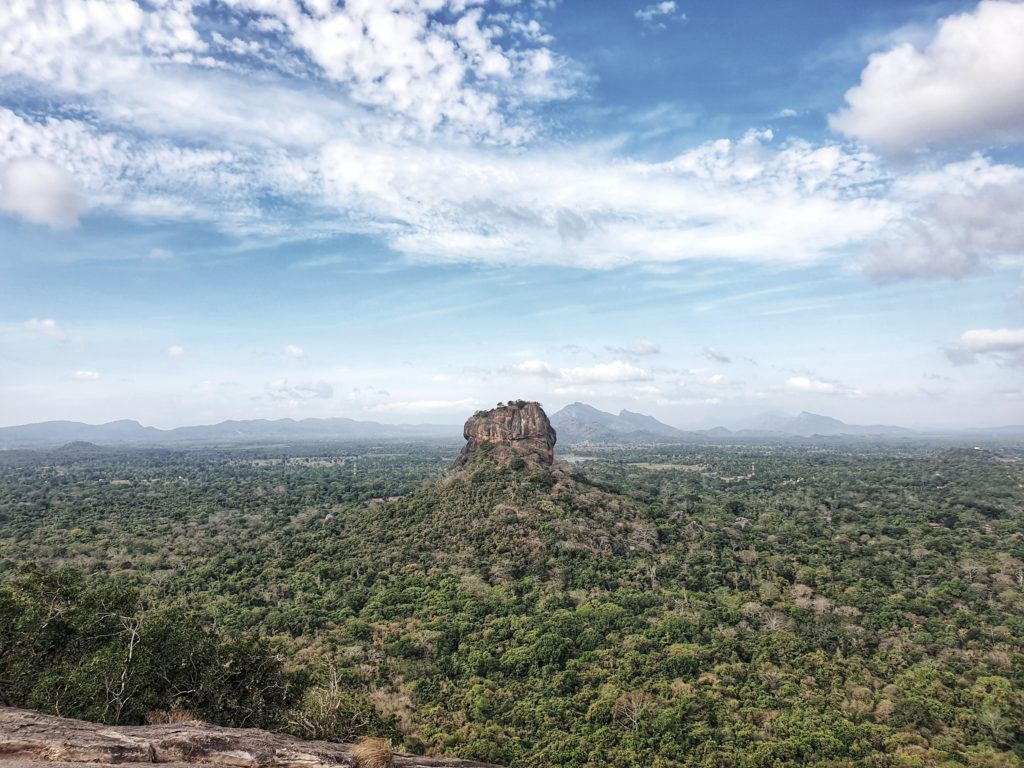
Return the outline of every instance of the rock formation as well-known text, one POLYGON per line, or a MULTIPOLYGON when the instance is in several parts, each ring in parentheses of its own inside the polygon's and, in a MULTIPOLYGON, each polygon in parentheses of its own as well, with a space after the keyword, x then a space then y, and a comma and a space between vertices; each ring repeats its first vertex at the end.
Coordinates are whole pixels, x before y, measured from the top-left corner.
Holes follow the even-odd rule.
MULTIPOLYGON (((199 722, 141 726, 106 726, 18 709, 0 707, 0 768, 34 768, 83 765, 131 767, 159 763, 177 767, 200 765, 209 768, 368 768, 357 745, 302 740, 261 730, 218 727, 199 722)), ((499 768, 488 764, 454 759, 430 758, 393 754, 392 765, 396 768, 499 768)))
POLYGON ((486 449, 493 458, 502 463, 508 463, 519 458, 547 467, 553 463, 556 434, 540 404, 535 402, 512 401, 491 410, 478 412, 467 420, 464 427, 464 436, 467 441, 458 463, 465 463, 472 454, 486 449))

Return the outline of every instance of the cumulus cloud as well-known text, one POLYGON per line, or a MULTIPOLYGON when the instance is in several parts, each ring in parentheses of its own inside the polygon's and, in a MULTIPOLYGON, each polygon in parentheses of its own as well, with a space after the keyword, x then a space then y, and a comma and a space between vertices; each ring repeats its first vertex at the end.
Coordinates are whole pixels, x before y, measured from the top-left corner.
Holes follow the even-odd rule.
POLYGON ((787 380, 785 384, 786 389, 796 392, 816 394, 837 395, 852 397, 864 397, 863 392, 835 381, 829 381, 803 376, 797 376, 787 380))
POLYGON ((998 262, 1024 262, 1024 210, 1019 202, 1024 199, 1024 168, 1003 164, 994 164, 979 154, 967 160, 948 164, 938 169, 908 175, 893 183, 893 197, 902 201, 905 213, 892 221, 875 236, 863 254, 862 262, 866 273, 881 281, 911 278, 962 278, 998 262))
POLYGON ((282 351, 285 356, 292 359, 301 359, 305 358, 305 351, 300 347, 295 345, 289 344, 284 347, 282 351))
POLYGON ((85 211, 85 205, 74 178, 63 168, 39 158, 14 159, 0 167, 0 210, 17 215, 29 222, 46 225, 53 229, 68 229, 77 225, 80 215, 85 211))
POLYGON ((24 323, 24 328, 29 331, 40 334, 61 343, 65 343, 70 340, 64 330, 52 319, 47 319, 39 320, 34 318, 24 323))
POLYGON ((1024 141, 1024 4, 1005 0, 983 0, 973 11, 943 18, 933 39, 922 51, 905 42, 871 57, 859 84, 846 93, 847 106, 830 117, 830 127, 844 135, 862 140, 885 151, 907 152, 923 146, 946 142, 983 144, 1024 141))
POLYGON ((710 359, 720 363, 727 364, 732 363, 731 358, 713 347, 708 346, 704 348, 704 355, 710 359))
POLYGON ((88 382, 96 381, 100 379, 100 373, 93 370, 77 370, 71 374, 71 379, 76 380, 74 381, 88 382))
POLYGON ((179 359, 184 357, 186 353, 185 348, 180 345, 173 345, 166 348, 165 353, 167 357, 174 359, 179 359))
POLYGON ((674 0, 664 0, 638 9, 633 16, 649 27, 656 29, 666 29, 666 21, 671 20, 681 21, 686 19, 686 14, 678 11, 677 4, 674 0))
POLYGON ((1024 329, 1004 329, 984 329, 968 330, 961 335, 958 346, 946 350, 946 354, 954 364, 961 365, 977 362, 979 358, 992 360, 1000 364, 1012 366, 1024 366, 1024 329))
POLYGON ((633 356, 641 356, 652 355, 660 353, 661 349, 659 345, 651 341, 644 339, 640 339, 628 346, 605 346, 608 351, 618 354, 633 356))

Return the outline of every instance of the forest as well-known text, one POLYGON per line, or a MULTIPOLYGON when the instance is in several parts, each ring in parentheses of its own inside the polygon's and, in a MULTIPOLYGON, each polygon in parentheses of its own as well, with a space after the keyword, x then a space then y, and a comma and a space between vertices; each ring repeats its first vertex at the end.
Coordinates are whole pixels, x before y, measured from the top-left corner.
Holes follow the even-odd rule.
POLYGON ((74 444, 58 451, 0 451, 0 703, 112 723, 156 722, 186 715, 221 724, 272 728, 311 738, 385 737, 400 751, 458 756, 510 766, 609 767, 758 766, 1024 766, 1024 447, 832 440, 728 445, 584 446, 561 450, 554 469, 492 463, 485 450, 449 474, 460 445, 427 443, 329 444, 180 449, 106 449, 74 444))

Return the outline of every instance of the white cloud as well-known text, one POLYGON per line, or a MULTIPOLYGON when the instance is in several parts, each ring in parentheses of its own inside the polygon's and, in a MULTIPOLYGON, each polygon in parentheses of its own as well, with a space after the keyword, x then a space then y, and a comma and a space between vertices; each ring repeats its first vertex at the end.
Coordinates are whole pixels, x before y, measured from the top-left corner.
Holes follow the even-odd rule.
POLYGON ((556 368, 544 361, 532 359, 506 368, 510 373, 533 375, 556 380, 562 385, 554 391, 559 394, 570 392, 577 385, 632 382, 652 380, 652 375, 645 370, 632 364, 619 360, 587 367, 568 367, 556 368))
POLYGON ((945 142, 983 144, 1024 141, 1024 4, 1003 0, 983 0, 973 11, 944 18, 934 38, 923 51, 906 42, 870 57, 859 84, 846 93, 847 106, 829 118, 832 129, 887 151, 906 152, 922 146, 945 142))
POLYGON ((58 342, 64 343, 70 341, 64 330, 52 319, 39 320, 34 318, 24 324, 25 329, 48 337, 58 342))
MULTIPOLYGON (((164 0, 143 5, 132 0, 10 0, 0 7, 0 24, 6 40, 0 73, 44 83, 63 93, 79 93, 125 117, 109 97, 116 92, 130 111, 136 98, 161 111, 198 113, 195 102, 183 102, 181 86, 175 87, 174 69, 245 73, 249 67, 269 68, 313 82, 329 83, 336 98, 381 111, 400 122, 399 131, 450 132, 514 141, 529 134, 529 110, 517 110, 522 119, 510 119, 510 106, 562 97, 571 92, 572 70, 548 48, 541 26, 528 9, 487 9, 452 0, 391 0, 306 4, 291 0, 225 0, 215 17, 198 0, 164 0), (172 87, 154 94, 169 103, 161 109, 153 96, 140 93, 140 84, 160 78, 172 87), (235 33, 226 37, 222 32, 227 26, 235 33)), ((272 103, 266 113, 281 109, 277 122, 290 119, 288 110, 272 103)), ((215 103, 210 114, 198 114, 198 120, 222 113, 215 103)), ((254 80, 247 80, 245 90, 260 89, 254 80)))
POLYGON ((1013 366, 1024 366, 1024 329, 984 329, 968 330, 961 335, 958 347, 945 350, 954 364, 966 364, 976 362, 979 357, 987 358, 1002 364, 1013 366))
POLYGON ((573 150, 536 148, 528 154, 470 148, 362 145, 341 139, 324 148, 321 171, 328 199, 341 210, 360 210, 366 218, 384 222, 378 230, 394 249, 423 260, 552 264, 599 268, 637 262, 658 263, 703 258, 798 263, 815 261, 878 232, 899 210, 884 199, 863 195, 863 184, 883 178, 872 157, 836 146, 814 147, 801 141, 771 148, 771 134, 761 132, 740 139, 709 142, 663 163, 629 162, 606 155, 607 147, 585 146, 573 150))
POLYGON ((603 363, 588 367, 561 368, 559 372, 560 380, 570 384, 586 384, 615 383, 641 381, 648 381, 653 378, 650 373, 641 368, 621 360, 617 360, 609 363, 603 363))
POLYGON ((334 393, 332 385, 325 381, 299 382, 291 385, 286 378, 270 382, 267 386, 267 396, 273 400, 282 400, 294 405, 301 401, 332 398, 334 393))
POLYGON ((558 373, 550 366, 546 363, 540 360, 532 359, 514 365, 509 368, 510 372, 531 375, 535 375, 543 377, 557 377, 558 373))
POLYGON ((301 359, 305 358, 305 353, 302 348, 291 344, 289 344, 284 347, 282 351, 285 356, 294 359, 301 359))
POLYGON ((837 382, 811 378, 804 376, 798 376, 788 379, 784 386, 791 391, 814 394, 839 395, 850 397, 864 397, 864 392, 837 382))
POLYGON ((634 356, 643 356, 657 354, 661 352, 660 346, 654 342, 644 339, 639 339, 632 344, 626 347, 608 346, 604 347, 609 351, 618 354, 634 356))
POLYGON ((63 168, 39 158, 12 159, 0 168, 0 210, 15 214, 32 223, 44 224, 54 229, 67 229, 77 225, 79 217, 85 210, 85 205, 74 178, 63 168))
POLYGON ((905 176, 893 184, 892 197, 903 202, 904 214, 893 220, 875 236, 863 255, 862 263, 867 273, 878 280, 939 277, 957 279, 1001 262, 1024 262, 1024 217, 1020 201, 1024 199, 1024 168, 991 162, 978 154, 966 160, 905 176))
MULTIPOLYGON (((0 4, 0 25, 9 44, 0 57, 0 77, 26 82, 50 102, 76 107, 50 116, 0 107, 0 165, 31 157, 70 174, 81 191, 77 206, 50 207, 34 214, 53 226, 74 223, 86 198, 92 211, 139 220, 197 221, 243 238, 308 239, 351 233, 373 236, 412 260, 553 265, 594 268, 707 259, 804 265, 863 251, 864 269, 881 280, 929 275, 955 277, 1018 258, 1022 217, 1012 209, 1024 182, 1008 179, 1010 166, 977 159, 985 185, 964 182, 974 171, 934 171, 965 184, 960 192, 929 183, 926 172, 897 178, 873 154, 848 144, 777 141, 769 130, 707 142, 664 162, 631 159, 617 140, 570 146, 544 140, 529 105, 564 96, 572 89, 572 65, 550 50, 535 4, 503 2, 500 8, 451 0, 384 0, 302 6, 297 0, 229 0, 224 23, 212 23, 206 4, 183 0, 141 4, 128 0, 13 0, 0 4)), ((681 10, 670 2, 642 8, 656 19, 681 10)))
POLYGON ((664 0, 638 9, 633 16, 649 27, 659 29, 666 28, 665 20, 673 20, 682 21, 686 19, 685 13, 677 12, 677 3, 673 0, 664 0))
POLYGON ((471 398, 465 398, 461 400, 445 400, 439 399, 433 400, 397 401, 375 405, 372 409, 373 411, 390 412, 422 413, 427 412, 444 412, 448 411, 465 412, 476 408, 477 402, 471 398))
POLYGON ((91 370, 76 370, 71 376, 72 379, 76 381, 89 382, 99 380, 100 376, 99 372, 91 370))
POLYGON ((165 353, 167 357, 174 359, 179 359, 185 357, 186 351, 184 347, 180 345, 173 345, 166 348, 165 353))
POLYGON ((731 358, 713 347, 707 346, 703 350, 706 357, 720 363, 728 364, 731 363, 731 358))

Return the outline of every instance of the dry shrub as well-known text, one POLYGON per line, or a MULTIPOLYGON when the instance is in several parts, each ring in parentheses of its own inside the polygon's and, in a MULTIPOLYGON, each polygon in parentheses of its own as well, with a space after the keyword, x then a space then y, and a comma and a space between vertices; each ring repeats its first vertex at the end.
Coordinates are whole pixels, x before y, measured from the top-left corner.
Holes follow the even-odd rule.
POLYGON ((146 722, 151 725, 170 724, 180 724, 198 722, 199 718, 191 710, 183 709, 173 709, 169 710, 156 710, 148 712, 146 716, 146 722))
POLYGON ((356 762, 358 768, 391 768, 393 764, 392 753, 389 743, 384 739, 369 737, 364 737, 354 746, 351 753, 356 762))

